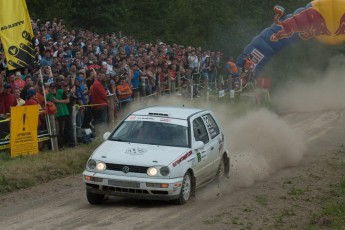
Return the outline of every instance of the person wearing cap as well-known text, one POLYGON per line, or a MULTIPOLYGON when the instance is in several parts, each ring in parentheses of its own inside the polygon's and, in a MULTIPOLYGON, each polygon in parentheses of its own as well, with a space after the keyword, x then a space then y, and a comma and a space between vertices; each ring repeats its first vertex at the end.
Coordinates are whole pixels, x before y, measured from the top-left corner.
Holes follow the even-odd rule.
MULTIPOLYGON (((42 111, 42 107, 41 106, 38 102, 36 95, 36 91, 35 88, 32 87, 28 90, 27 95, 28 99, 26 101, 24 105, 24 106, 37 105, 38 105, 39 109, 39 111, 42 111)), ((40 129, 40 128, 45 121, 44 114, 40 113, 38 119, 38 129, 40 129)), ((40 150, 42 146, 42 144, 43 143, 39 144, 40 150)))
POLYGON ((44 52, 44 56, 42 58, 40 62, 40 66, 42 67, 47 66, 52 66, 53 64, 53 60, 51 55, 51 51, 50 49, 46 49, 44 52))
POLYGON ((67 118, 68 120, 69 113, 67 105, 69 103, 69 99, 66 94, 64 90, 65 89, 57 89, 57 87, 55 83, 51 83, 49 87, 49 92, 46 96, 46 100, 54 103, 57 109, 56 120, 57 133, 58 141, 58 145, 59 149, 63 149, 64 137, 65 129, 67 118))
POLYGON ((28 99, 26 100, 24 105, 39 105, 38 100, 37 102, 36 91, 35 89, 31 87, 28 91, 27 93, 27 97, 28 99))
POLYGON ((17 101, 15 96, 11 92, 12 88, 10 83, 6 83, 1 87, 0 88, 0 114, 10 114, 11 109, 9 108, 17 106, 17 101))

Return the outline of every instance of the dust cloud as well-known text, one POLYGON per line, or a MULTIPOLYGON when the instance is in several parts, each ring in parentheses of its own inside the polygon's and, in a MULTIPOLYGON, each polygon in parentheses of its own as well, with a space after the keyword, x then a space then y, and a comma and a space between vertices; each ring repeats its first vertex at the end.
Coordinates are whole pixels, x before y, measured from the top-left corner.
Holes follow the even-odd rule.
POLYGON ((276 94, 272 97, 274 106, 278 109, 278 111, 283 113, 300 112, 311 112, 328 110, 341 109, 345 108, 344 92, 345 88, 345 80, 344 76, 345 68, 345 57, 342 55, 338 55, 330 60, 328 69, 323 73, 318 73, 311 70, 306 70, 305 76, 301 76, 299 80, 297 76, 294 81, 288 83, 278 90, 276 94), (303 79, 312 79, 312 80, 306 81, 303 79))
POLYGON ((262 180, 268 177, 273 173, 281 169, 297 165, 302 160, 305 148, 302 136, 287 123, 272 112, 265 109, 261 109, 256 111, 251 111, 242 117, 235 119, 227 125, 223 127, 227 136, 229 148, 231 155, 230 161, 231 166, 230 181, 233 187, 249 187, 257 181, 262 180))
MULTIPOLYGON (((152 100, 138 104, 134 104, 128 109, 131 111, 144 107, 154 105, 195 107, 202 109, 209 109, 214 112, 221 124, 227 139, 227 145, 231 155, 231 168, 230 179, 224 189, 252 186, 256 181, 265 179, 272 173, 283 168, 297 165, 301 161, 304 151, 304 142, 302 136, 287 123, 276 115, 275 113, 263 108, 259 109, 249 109, 246 113, 241 115, 237 114, 236 110, 243 110, 240 106, 232 104, 221 104, 207 103, 203 101, 189 101, 177 96, 171 96, 167 98, 163 97, 158 100, 152 100)), ((219 193, 214 190, 213 194, 219 193)))

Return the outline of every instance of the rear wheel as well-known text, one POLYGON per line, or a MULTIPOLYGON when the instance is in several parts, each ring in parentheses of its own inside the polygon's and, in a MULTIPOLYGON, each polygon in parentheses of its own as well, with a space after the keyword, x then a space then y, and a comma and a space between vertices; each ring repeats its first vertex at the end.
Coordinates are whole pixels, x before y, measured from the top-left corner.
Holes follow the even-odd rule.
POLYGON ((192 189, 191 176, 189 172, 186 172, 186 173, 183 178, 182 185, 179 197, 176 201, 177 204, 182 205, 186 203, 187 203, 190 198, 192 189))
POLYGON ((218 184, 218 188, 222 188, 220 187, 224 186, 226 178, 227 178, 225 170, 225 157, 222 157, 222 158, 219 165, 217 175, 218 184))
POLYGON ((105 195, 92 193, 91 192, 87 192, 87 199, 90 204, 97 205, 102 204, 104 199, 105 195))

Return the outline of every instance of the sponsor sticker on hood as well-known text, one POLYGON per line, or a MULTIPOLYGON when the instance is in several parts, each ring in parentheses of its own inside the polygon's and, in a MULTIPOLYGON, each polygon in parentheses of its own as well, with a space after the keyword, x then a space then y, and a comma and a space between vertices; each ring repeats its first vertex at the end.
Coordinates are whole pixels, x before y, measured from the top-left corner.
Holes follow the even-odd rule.
POLYGON ((130 149, 126 149, 125 153, 127 154, 134 155, 143 155, 146 151, 147 153, 147 149, 139 148, 128 148, 130 149))

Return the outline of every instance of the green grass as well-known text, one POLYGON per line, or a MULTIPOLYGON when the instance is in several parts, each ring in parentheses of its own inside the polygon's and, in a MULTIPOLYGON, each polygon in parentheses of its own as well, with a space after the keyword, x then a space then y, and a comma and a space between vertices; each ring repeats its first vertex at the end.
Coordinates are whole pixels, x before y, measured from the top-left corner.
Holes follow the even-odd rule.
POLYGON ((226 212, 222 212, 222 213, 212 216, 207 220, 204 220, 203 223, 205 224, 212 225, 220 222, 225 218, 231 215, 229 214, 231 213, 226 212))
POLYGON ((255 195, 255 201, 259 204, 263 206, 267 206, 268 202, 268 198, 265 196, 261 196, 257 195, 256 197, 255 195))
POLYGON ((323 198, 323 202, 322 202, 320 211, 314 213, 310 224, 309 229, 319 228, 340 229, 344 229, 345 223, 345 177, 340 180, 340 182, 334 185, 331 185, 332 189, 328 196, 323 198))
POLYGON ((71 175, 75 175, 81 173, 84 169, 87 161, 93 150, 101 143, 95 142, 88 145, 80 145, 80 146, 62 151, 49 151, 41 152, 37 155, 27 156, 14 158, 10 158, 9 154, 5 152, 0 152, 0 194, 16 191, 16 190, 28 188, 34 186, 56 179, 65 177, 71 175))
POLYGON ((288 195, 297 196, 304 195, 305 191, 302 189, 294 187, 292 187, 288 193, 288 195))

